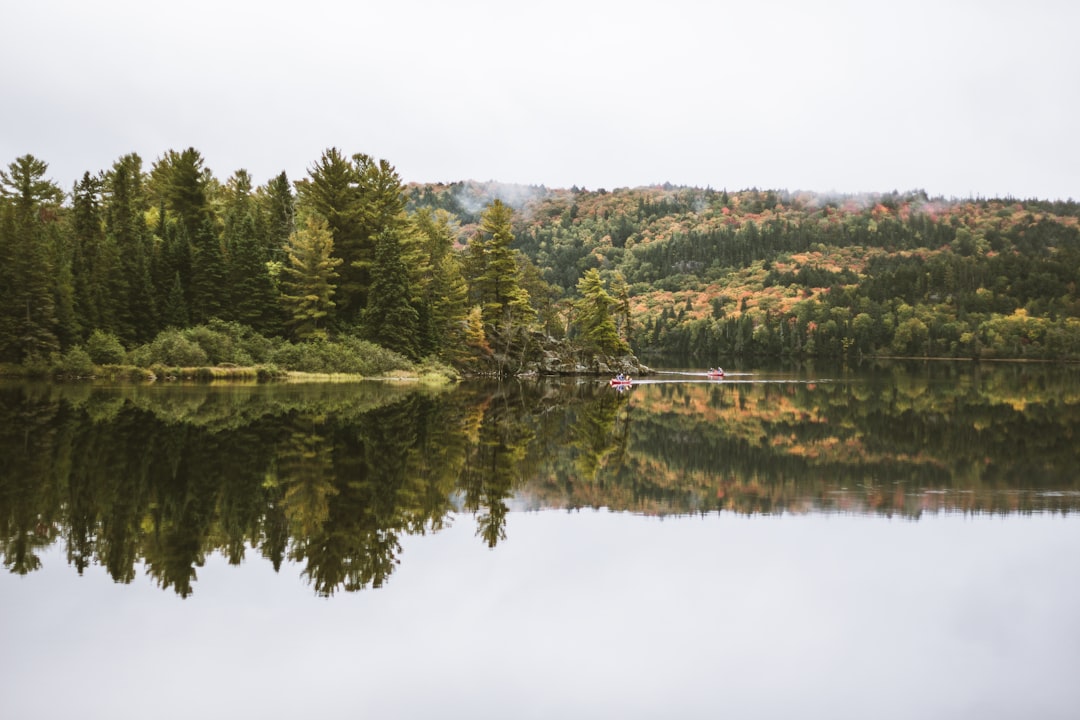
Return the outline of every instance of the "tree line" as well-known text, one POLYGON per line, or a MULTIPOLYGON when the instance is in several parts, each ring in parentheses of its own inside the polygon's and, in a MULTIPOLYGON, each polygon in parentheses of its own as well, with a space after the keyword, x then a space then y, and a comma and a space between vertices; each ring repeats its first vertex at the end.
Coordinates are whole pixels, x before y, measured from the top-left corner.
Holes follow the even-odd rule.
POLYGON ((47 176, 47 163, 31 155, 19 156, 0 176, 0 362, 32 364, 85 346, 119 348, 129 355, 167 332, 224 323, 246 328, 261 336, 314 344, 342 338, 362 339, 413 360, 434 358, 463 367, 486 369, 502 358, 524 353, 530 333, 541 325, 577 336, 593 347, 625 348, 625 341, 612 334, 606 310, 612 302, 603 283, 590 283, 582 309, 584 324, 571 322, 572 309, 557 318, 550 302, 552 289, 535 266, 514 247, 513 210, 498 200, 488 202, 466 236, 458 218, 442 208, 408 206, 405 188, 393 165, 364 154, 347 155, 336 148, 326 150, 303 178, 292 183, 283 172, 258 188, 244 169, 219 182, 195 148, 164 153, 147 169, 138 154, 124 155, 106 171, 85 174, 67 194, 47 176))
POLYGON ((47 164, 27 154, 0 174, 0 362, 25 363, 88 347, 92 360, 155 356, 139 349, 208 327, 241 327, 263 337, 310 346, 347 340, 346 356, 363 340, 411 361, 431 357, 466 370, 513 372, 538 352, 537 336, 569 337, 584 350, 608 354, 653 352, 688 354, 710 359, 723 355, 838 357, 885 355, 1080 359, 1080 205, 1074 202, 930 199, 923 191, 840 197, 756 189, 737 191, 664 186, 606 191, 462 183, 406 186, 387 161, 330 148, 295 182, 280 174, 258 188, 243 169, 221 183, 207 168, 198 150, 162 154, 147 170, 137 155, 122 156, 108 171, 84 175, 67 194, 47 178, 47 164))

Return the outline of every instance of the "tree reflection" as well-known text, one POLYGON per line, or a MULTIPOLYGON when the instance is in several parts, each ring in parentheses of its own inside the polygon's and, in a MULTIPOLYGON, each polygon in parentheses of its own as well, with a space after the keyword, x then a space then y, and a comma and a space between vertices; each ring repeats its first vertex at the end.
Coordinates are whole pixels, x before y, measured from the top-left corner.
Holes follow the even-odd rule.
POLYGON ((101 564, 115 581, 128 584, 142 568, 159 585, 185 597, 195 590, 198 570, 209 553, 220 553, 236 565, 251 556, 268 559, 277 570, 289 559, 320 595, 382 587, 401 561, 403 536, 439 531, 461 510, 475 516, 477 537, 489 548, 507 540, 510 507, 593 507, 652 514, 716 512, 858 512, 917 517, 926 512, 1072 512, 1080 505, 1073 439, 1080 428, 1080 374, 1073 370, 1009 366, 958 370, 946 365, 915 372, 893 366, 871 366, 825 382, 643 385, 621 395, 600 384, 543 382, 471 385, 439 393, 383 386, 106 388, 0 384, 0 554, 8 571, 26 575, 40 568, 42 550, 61 540, 69 564, 81 573, 92 564, 101 564))
POLYGON ((476 513, 477 535, 492 549, 500 541, 506 539, 506 520, 509 509, 506 501, 511 495, 529 444, 535 437, 533 430, 522 418, 512 396, 500 392, 484 399, 480 405, 482 411, 474 428, 476 441, 467 457, 460 481, 464 496, 464 509, 476 513))
POLYGON ((279 449, 273 473, 268 475, 267 482, 272 486, 280 485, 285 489, 280 503, 292 535, 298 537, 308 537, 320 531, 329 516, 329 498, 339 493, 334 484, 335 478, 332 453, 332 441, 325 432, 325 418, 304 416, 296 419, 286 440, 279 449))

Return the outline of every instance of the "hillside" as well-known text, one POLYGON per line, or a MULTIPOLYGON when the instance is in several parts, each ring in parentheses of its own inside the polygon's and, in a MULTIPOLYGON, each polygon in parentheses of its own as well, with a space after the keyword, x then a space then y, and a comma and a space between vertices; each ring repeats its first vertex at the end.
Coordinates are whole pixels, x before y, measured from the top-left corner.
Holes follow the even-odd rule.
POLYGON ((738 353, 812 355, 894 354, 969 357, 1080 358, 1080 307, 1076 287, 1080 276, 1080 203, 1030 200, 930 198, 921 192, 837 196, 807 192, 744 190, 736 192, 669 186, 594 191, 498 185, 493 183, 458 183, 447 185, 410 185, 407 190, 411 205, 439 207, 459 215, 466 237, 475 209, 496 196, 516 208, 515 245, 540 268, 542 277, 568 299, 585 270, 596 268, 616 288, 622 278, 631 319, 629 338, 635 351, 687 353, 708 357, 738 353))

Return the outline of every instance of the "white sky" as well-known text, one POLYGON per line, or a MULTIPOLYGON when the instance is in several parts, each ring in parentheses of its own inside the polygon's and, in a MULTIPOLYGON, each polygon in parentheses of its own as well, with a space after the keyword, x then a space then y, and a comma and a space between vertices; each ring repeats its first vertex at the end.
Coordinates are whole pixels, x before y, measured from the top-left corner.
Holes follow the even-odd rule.
POLYGON ((758 188, 848 192, 924 189, 932 195, 1080 198, 1080 3, 1074 0, 883 2, 722 2, 613 0, 470 1, 188 0, 180 4, 139 0, 0 0, 0 166, 28 152, 50 163, 50 176, 66 189, 84 172, 106 169, 123 154, 137 151, 148 165, 169 149, 197 148, 220 180, 245 167, 259 184, 283 170, 296 181, 329 146, 388 159, 406 182, 481 180, 608 189, 666 182, 731 189, 758 188))

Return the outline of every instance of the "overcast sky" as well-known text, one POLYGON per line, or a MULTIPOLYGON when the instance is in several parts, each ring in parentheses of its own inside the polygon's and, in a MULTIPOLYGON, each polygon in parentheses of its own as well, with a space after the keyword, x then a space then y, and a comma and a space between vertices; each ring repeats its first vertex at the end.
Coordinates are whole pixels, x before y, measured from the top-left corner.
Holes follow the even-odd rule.
POLYGON ((28 152, 50 163, 50 176, 66 189, 85 171, 105 170, 121 155, 137 151, 148 166, 169 149, 197 148, 220 180, 245 167, 259 185, 283 170, 298 180, 328 146, 388 159, 406 182, 477 180, 609 189, 667 182, 697 186, 850 192, 924 189, 934 197, 1080 198, 1080 2, 1068 0, 1013 2, 760 2, 497 0, 472 1, 188 0, 182 3, 133 0, 4 0, 0 12, 0 165, 28 152))

